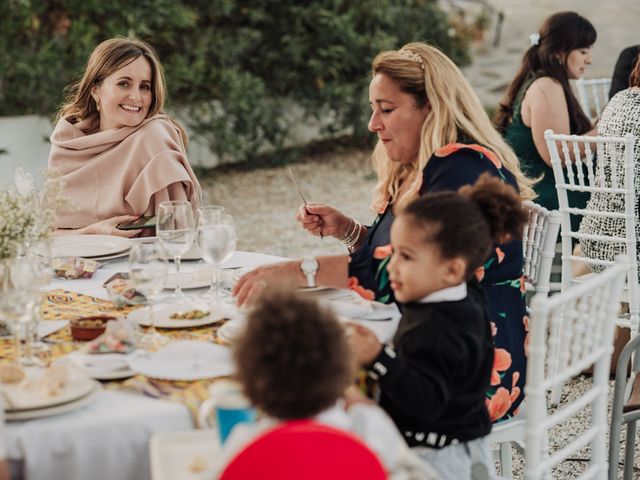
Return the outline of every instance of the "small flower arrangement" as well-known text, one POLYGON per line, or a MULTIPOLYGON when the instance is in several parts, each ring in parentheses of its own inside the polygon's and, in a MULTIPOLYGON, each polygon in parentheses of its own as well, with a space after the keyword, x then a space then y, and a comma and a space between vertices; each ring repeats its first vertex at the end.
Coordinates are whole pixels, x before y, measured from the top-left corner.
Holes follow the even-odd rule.
POLYGON ((0 185, 0 261, 15 257, 25 245, 33 244, 49 236, 53 230, 56 211, 65 203, 62 197, 62 183, 57 181, 49 181, 42 192, 33 191, 27 194, 20 194, 16 190, 0 185))

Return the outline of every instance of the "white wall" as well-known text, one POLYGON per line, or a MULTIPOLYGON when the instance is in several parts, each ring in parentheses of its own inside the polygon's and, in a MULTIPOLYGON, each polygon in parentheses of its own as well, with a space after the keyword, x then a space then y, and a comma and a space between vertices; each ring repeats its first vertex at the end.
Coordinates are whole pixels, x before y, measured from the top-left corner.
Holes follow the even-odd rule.
POLYGON ((6 154, 0 155, 0 184, 13 184, 15 169, 19 166, 32 174, 37 185, 41 185, 45 179, 40 173, 46 169, 50 146, 48 139, 53 128, 48 118, 33 115, 29 116, 9 117, 0 117, 0 150, 7 150, 6 154))

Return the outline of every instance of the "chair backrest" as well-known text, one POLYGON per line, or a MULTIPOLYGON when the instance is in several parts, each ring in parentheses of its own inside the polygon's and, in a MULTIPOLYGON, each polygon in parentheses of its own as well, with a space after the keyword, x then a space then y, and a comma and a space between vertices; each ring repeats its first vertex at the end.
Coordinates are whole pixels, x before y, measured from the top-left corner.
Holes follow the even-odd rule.
POLYGON ((615 254, 622 254, 630 258, 627 280, 630 312, 630 324, 633 333, 638 331, 638 315, 640 311, 637 268, 636 223, 637 201, 634 185, 635 170, 634 135, 628 134, 624 137, 597 137, 554 134, 551 130, 546 130, 545 136, 551 159, 556 184, 561 221, 562 257, 562 290, 567 289, 573 281, 572 270, 574 262, 586 263, 592 270, 601 271, 606 267, 613 265, 615 254), (584 209, 569 205, 567 191, 592 193, 592 200, 606 198, 605 206, 590 211, 590 202, 584 209), (572 214, 582 216, 583 227, 590 224, 597 226, 593 232, 579 231, 572 231, 570 218, 572 214), (591 246, 591 252, 583 248, 582 255, 572 255, 575 241, 591 246), (560 156, 560 150, 567 161, 563 161, 560 156))
POLYGON ((550 280, 552 265, 555 254, 555 248, 560 227, 560 213, 556 210, 551 211, 531 201, 525 201, 522 206, 528 211, 528 220, 523 233, 524 277, 527 287, 531 287, 536 293, 548 294, 550 287, 550 280))
POLYGON ((360 439, 346 432, 308 420, 288 422, 264 433, 242 451, 231 461, 222 474, 221 480, 241 480, 255 478, 263 480, 322 480, 326 479, 339 480, 380 480, 388 478, 384 468, 376 456, 360 439))
POLYGON ((579 100, 585 114, 591 118, 599 117, 609 100, 609 92, 611 84, 611 78, 601 78, 599 79, 579 79, 575 82, 579 100))
POLYGON ((591 446, 591 458, 587 471, 575 478, 606 478, 607 470, 606 440, 607 428, 607 402, 609 369, 617 304, 610 300, 619 296, 624 282, 628 262, 625 257, 618 257, 616 264, 605 272, 594 275, 584 283, 550 297, 539 294, 532 299, 526 385, 527 406, 525 413, 525 430, 526 452, 525 479, 530 480, 544 478, 552 468, 587 445, 591 446), (581 372, 594 364, 594 373, 590 388, 577 395, 574 391, 570 398, 551 413, 547 404, 547 394, 581 372), (555 427, 564 428, 569 437, 560 449, 548 452, 548 431, 555 427), (575 420, 591 404, 591 422, 587 428, 580 430, 575 428, 575 420), (559 357, 553 353, 559 343, 563 346, 559 357))

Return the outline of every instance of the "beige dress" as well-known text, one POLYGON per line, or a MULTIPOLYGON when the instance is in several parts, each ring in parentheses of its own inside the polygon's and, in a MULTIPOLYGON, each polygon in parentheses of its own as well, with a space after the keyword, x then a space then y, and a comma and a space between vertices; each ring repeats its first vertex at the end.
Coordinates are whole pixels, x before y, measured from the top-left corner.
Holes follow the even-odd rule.
POLYGON ((72 124, 64 118, 58 122, 51 136, 51 148, 48 165, 49 173, 63 180, 63 192, 69 204, 57 215, 56 228, 80 228, 99 221, 121 215, 153 215, 159 203, 169 200, 189 200, 195 208, 200 204, 201 190, 198 181, 187 160, 185 147, 177 127, 163 113, 143 120, 139 126, 125 127, 88 134, 83 131, 91 126, 85 121, 72 124))

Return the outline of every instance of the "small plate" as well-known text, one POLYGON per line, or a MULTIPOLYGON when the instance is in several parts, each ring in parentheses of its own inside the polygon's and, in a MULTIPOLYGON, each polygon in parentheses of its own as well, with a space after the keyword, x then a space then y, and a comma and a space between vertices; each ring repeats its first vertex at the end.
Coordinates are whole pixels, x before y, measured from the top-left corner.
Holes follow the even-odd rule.
POLYGON ((26 377, 20 384, 3 384, 3 401, 6 412, 40 409, 68 403, 88 395, 95 388, 95 381, 76 369, 70 368, 69 375, 65 385, 54 394, 48 394, 39 385, 43 376, 49 374, 47 369, 32 367, 28 367, 24 369, 26 377), (31 383, 31 388, 25 388, 26 381, 31 383))
POLYGON ((209 430, 197 430, 185 432, 171 432, 157 433, 152 436, 150 443, 151 465, 151 475, 154 480, 171 480, 175 479, 192 480, 201 480, 213 478, 210 473, 216 465, 220 451, 219 439, 216 432, 209 430), (203 469, 195 472, 193 466, 200 462, 203 469))
POLYGON ((5 412, 5 419, 8 421, 14 421, 41 418, 70 412, 84 407, 90 404, 96 399, 97 395, 102 389, 101 384, 95 381, 92 382, 93 388, 87 395, 76 400, 66 403, 50 407, 16 411, 9 411, 5 412))
POLYGON ((71 362, 92 378, 98 380, 109 380, 129 378, 135 373, 129 368, 127 358, 131 355, 119 354, 115 353, 109 354, 93 354, 83 353, 79 351, 74 351, 68 357, 71 362), (113 358, 112 368, 109 368, 108 362, 113 358), (121 363, 116 361, 120 359, 121 363))
POLYGON ((53 237, 51 248, 53 257, 81 257, 88 258, 108 256, 128 250, 133 246, 133 242, 127 238, 108 235, 63 235, 53 237))
MULTIPOLYGON (((195 289, 207 287, 211 286, 211 277, 205 278, 205 275, 196 275, 196 272, 180 273, 180 285, 182 289, 195 289)), ((177 284, 178 275, 175 273, 168 275, 165 280, 164 290, 172 290, 176 288, 177 284)))
POLYGON ((170 343, 152 353, 137 351, 128 360, 129 366, 135 372, 153 378, 167 380, 190 381, 231 375, 235 370, 229 348, 214 343, 186 340, 181 340, 170 343))
POLYGON ((231 344, 235 342, 240 335, 241 335, 246 324, 244 321, 238 320, 230 320, 225 323, 217 330, 216 334, 220 340, 227 344, 231 344))
MULTIPOLYGON (((196 309, 210 311, 210 307, 199 303, 189 302, 191 303, 163 304, 154 306, 153 311, 155 318, 155 327, 174 329, 203 326, 214 323, 225 317, 223 313, 216 315, 216 312, 210 313, 205 317, 197 319, 171 319, 170 316, 175 313, 188 311, 196 309)), ((149 326, 151 321, 150 316, 149 307, 145 307, 133 311, 128 314, 128 319, 141 325, 145 326, 149 326)))

